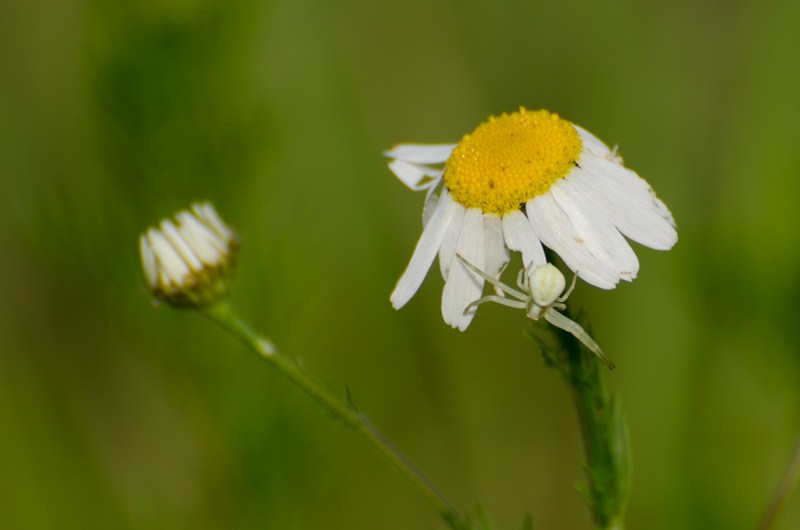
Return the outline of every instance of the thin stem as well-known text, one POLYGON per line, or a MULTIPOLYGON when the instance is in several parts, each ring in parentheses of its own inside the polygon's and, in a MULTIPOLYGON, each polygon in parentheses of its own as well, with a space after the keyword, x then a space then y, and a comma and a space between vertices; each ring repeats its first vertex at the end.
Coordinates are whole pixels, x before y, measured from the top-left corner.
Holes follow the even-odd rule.
POLYGON ((590 501, 596 523, 600 529, 623 529, 623 513, 627 499, 627 434, 617 409, 606 388, 602 368, 596 357, 577 347, 569 351, 570 381, 572 387, 586 452, 586 466, 590 484, 590 501))
POLYGON ((605 383, 605 369, 596 356, 584 348, 574 336, 564 330, 556 330, 559 345, 555 348, 550 348, 540 342, 547 361, 563 375, 572 389, 585 449, 586 459, 585 467, 589 484, 588 488, 583 492, 592 512, 597 528, 601 530, 624 530, 624 513, 628 498, 630 479, 630 451, 626 425, 619 404, 610 394, 605 383))
POLYGON ((200 312, 221 326, 256 352, 313 399, 331 413, 346 426, 351 428, 382 455, 416 487, 453 530, 468 530, 471 526, 465 518, 454 506, 409 459, 396 448, 368 419, 365 415, 343 401, 318 382, 293 361, 281 354, 273 343, 256 333, 235 314, 227 301, 222 301, 200 308, 200 312))
POLYGON ((776 492, 759 526, 759 530, 770 530, 773 526, 788 499, 797 487, 800 482, 800 438, 798 438, 792 455, 776 492))

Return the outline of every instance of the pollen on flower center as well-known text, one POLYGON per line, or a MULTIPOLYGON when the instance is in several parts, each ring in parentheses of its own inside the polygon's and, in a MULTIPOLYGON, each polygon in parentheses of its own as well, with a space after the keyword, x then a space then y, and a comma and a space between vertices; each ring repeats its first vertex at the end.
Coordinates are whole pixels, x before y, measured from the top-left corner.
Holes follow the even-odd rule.
POLYGON ((518 209, 530 199, 546 192, 556 180, 567 175, 578 159, 582 148, 582 143, 574 125, 545 110, 529 111, 521 107, 519 112, 493 117, 481 125, 472 133, 464 136, 447 161, 444 176, 445 183, 455 200, 468 208, 477 207, 485 213, 501 214, 518 209))

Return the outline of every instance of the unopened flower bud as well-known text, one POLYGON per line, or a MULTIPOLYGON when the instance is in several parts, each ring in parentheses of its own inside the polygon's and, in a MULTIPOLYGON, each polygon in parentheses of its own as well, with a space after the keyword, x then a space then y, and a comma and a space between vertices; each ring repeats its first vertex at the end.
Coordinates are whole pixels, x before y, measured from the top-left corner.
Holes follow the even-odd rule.
POLYGON ((210 203, 195 203, 190 211, 185 210, 176 214, 174 220, 164 219, 158 228, 152 227, 140 236, 140 252, 147 285, 157 299, 166 301, 175 306, 198 306, 211 303, 228 292, 233 276, 238 246, 238 238, 235 232, 224 223, 210 203))

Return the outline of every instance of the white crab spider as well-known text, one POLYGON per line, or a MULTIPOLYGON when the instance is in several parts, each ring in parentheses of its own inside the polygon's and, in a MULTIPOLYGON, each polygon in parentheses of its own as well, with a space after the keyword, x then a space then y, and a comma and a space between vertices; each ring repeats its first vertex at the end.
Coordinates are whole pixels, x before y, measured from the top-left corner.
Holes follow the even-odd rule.
POLYGON ((588 333, 578 324, 559 312, 566 308, 565 302, 575 287, 577 274, 573 277, 571 284, 565 293, 566 280, 560 270, 550 263, 529 270, 521 269, 518 275, 517 285, 521 291, 513 288, 486 274, 460 255, 457 255, 461 262, 501 292, 507 294, 517 300, 495 295, 487 295, 473 302, 465 309, 465 313, 477 306, 486 302, 495 302, 512 308, 525 309, 529 318, 536 320, 543 317, 551 324, 571 334, 612 370, 614 365, 588 333))

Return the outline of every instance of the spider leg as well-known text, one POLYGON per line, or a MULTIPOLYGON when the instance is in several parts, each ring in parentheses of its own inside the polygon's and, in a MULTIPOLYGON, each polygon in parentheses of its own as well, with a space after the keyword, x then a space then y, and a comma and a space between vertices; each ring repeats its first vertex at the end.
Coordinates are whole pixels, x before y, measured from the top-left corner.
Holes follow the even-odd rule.
POLYGON ((526 268, 522 268, 519 272, 517 276, 517 285, 523 292, 527 292, 528 290, 526 284, 526 276, 524 276, 526 272, 526 268))
POLYGON ((577 277, 578 276, 577 271, 576 271, 573 276, 572 282, 571 283, 569 287, 566 291, 561 297, 557 299, 557 302, 563 302, 567 300, 567 299, 573 291, 576 285, 577 277))
POLYGON ((598 357, 610 369, 614 370, 614 364, 602 351, 599 346, 579 324, 573 321, 564 315, 548 308, 544 315, 546 320, 555 326, 571 334, 576 338, 588 349, 598 357))
POLYGON ((518 309, 525 309, 525 302, 512 300, 496 295, 487 295, 469 304, 464 311, 465 314, 472 309, 483 303, 490 302, 495 302, 499 304, 518 309))
POLYGON ((492 285, 509 295, 519 299, 520 300, 525 300, 529 297, 527 294, 520 292, 504 284, 497 279, 490 276, 476 267, 459 254, 456 254, 460 261, 470 269, 492 285))

